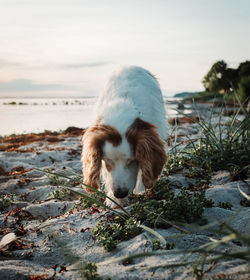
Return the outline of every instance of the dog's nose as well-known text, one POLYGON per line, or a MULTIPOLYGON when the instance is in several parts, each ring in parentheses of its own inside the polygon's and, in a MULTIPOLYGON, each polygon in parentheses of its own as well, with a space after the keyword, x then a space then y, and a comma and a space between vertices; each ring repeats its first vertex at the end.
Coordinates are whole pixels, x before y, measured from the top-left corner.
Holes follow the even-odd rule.
POLYGON ((117 198, 123 198, 127 196, 128 194, 128 190, 124 190, 120 188, 116 189, 114 192, 114 196, 117 198))

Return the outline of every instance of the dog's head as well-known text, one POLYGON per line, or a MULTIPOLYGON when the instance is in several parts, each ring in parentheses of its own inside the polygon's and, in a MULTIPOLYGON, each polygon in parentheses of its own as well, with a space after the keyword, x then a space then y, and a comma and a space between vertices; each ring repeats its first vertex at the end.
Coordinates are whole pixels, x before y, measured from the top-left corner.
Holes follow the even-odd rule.
POLYGON ((165 147, 164 143, 160 138, 155 126, 138 118, 134 122, 128 129, 125 135, 122 135, 113 127, 99 123, 89 129, 84 133, 83 140, 83 151, 82 155, 84 183, 98 189, 102 164, 104 166, 103 171, 103 176, 105 183, 113 192, 115 198, 125 198, 128 194, 132 192, 135 187, 139 169, 142 171, 142 180, 145 187, 152 188, 156 180, 161 172, 166 159, 165 147))

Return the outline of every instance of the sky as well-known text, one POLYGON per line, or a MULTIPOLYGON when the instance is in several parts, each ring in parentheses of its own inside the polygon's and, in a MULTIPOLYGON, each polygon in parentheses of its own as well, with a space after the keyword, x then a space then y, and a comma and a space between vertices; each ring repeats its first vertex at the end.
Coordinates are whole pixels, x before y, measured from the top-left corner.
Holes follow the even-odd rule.
POLYGON ((213 63, 222 59, 226 61, 230 67, 237 67, 239 63, 250 59, 250 0, 244 0, 135 0, 13 0, 0 0, 0 97, 14 96, 19 97, 29 96, 44 97, 70 96, 74 97, 87 96, 95 96, 104 88, 107 81, 112 72, 125 65, 138 65, 147 69, 157 77, 165 96, 184 91, 199 91, 203 89, 201 82, 213 63))

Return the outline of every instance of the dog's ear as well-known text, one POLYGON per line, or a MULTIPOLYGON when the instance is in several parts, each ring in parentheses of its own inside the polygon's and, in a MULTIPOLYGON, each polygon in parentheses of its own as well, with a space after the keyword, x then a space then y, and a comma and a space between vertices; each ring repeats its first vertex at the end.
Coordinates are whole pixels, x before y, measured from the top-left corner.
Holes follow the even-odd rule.
MULTIPOLYGON (((121 135, 114 128, 107 125, 96 124, 96 125, 87 129, 84 134, 82 140, 82 156, 83 170, 84 184, 88 185, 94 188, 98 189, 99 185, 101 169, 102 163, 101 162, 103 154, 103 146, 105 141, 109 141, 115 146, 119 145, 122 140, 121 135)), ((90 192, 92 191, 85 186, 86 190, 90 192)))
MULTIPOLYGON (((84 134, 82 140, 82 156, 83 170, 84 184, 88 185, 94 188, 98 189, 99 185, 100 176, 101 168, 101 158, 102 150, 101 143, 99 143, 99 141, 95 127, 90 127, 92 128, 87 129, 84 134)), ((88 189, 85 185, 85 190, 90 191, 92 190, 88 189)))
POLYGON ((139 166, 142 172, 142 179, 143 183, 146 188, 152 188, 161 173, 167 158, 165 148, 165 143, 161 140, 159 135, 155 126, 138 118, 137 118, 130 128, 127 132, 126 136, 128 140, 133 146, 137 161, 139 162, 139 166))

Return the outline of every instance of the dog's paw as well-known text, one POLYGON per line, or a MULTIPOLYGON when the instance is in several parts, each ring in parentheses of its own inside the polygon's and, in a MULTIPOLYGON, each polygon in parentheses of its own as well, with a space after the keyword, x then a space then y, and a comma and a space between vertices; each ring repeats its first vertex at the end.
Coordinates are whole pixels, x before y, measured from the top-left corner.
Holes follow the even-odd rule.
POLYGON ((145 185, 141 185, 137 187, 136 187, 133 192, 133 194, 139 195, 144 194, 146 190, 144 186, 145 185))
POLYGON ((107 198, 106 197, 105 204, 105 205, 111 208, 115 208, 117 206, 114 202, 107 198))

